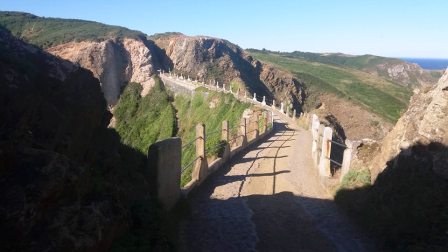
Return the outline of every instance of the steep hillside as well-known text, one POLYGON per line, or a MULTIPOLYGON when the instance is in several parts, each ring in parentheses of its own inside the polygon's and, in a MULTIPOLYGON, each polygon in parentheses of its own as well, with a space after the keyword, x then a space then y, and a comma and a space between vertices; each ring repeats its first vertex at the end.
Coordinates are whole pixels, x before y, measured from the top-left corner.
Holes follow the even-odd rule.
POLYGON ((145 37, 143 33, 122 27, 107 25, 96 22, 75 19, 43 18, 28 13, 18 12, 0 11, 0 25, 10 30, 13 35, 39 47, 46 48, 74 41, 100 41, 108 39, 112 37, 117 38, 125 38, 141 39, 145 37))
POLYGON ((120 143, 120 137, 114 130, 106 128, 112 115, 107 111, 107 104, 103 97, 98 80, 89 71, 67 61, 55 57, 17 39, 4 29, 0 29, 0 188, 1 192, 0 197, 0 233, 2 240, 0 247, 2 251, 108 251, 115 240, 128 231, 137 218, 147 224, 141 246, 165 246, 168 242, 150 238, 156 236, 160 239, 160 222, 162 217, 156 215, 158 211, 155 203, 149 197, 151 191, 145 176, 144 164, 145 156, 131 147, 120 143))
POLYGON ((380 239, 382 251, 446 251, 448 247, 448 238, 447 234, 448 226, 448 165, 448 117, 448 70, 435 87, 419 89, 412 98, 408 109, 399 120, 391 132, 380 142, 364 142, 359 148, 351 169, 369 168, 373 184, 359 188, 345 189, 338 192, 335 199, 362 226, 380 239))
POLYGON ((38 17, 30 14, 13 12, 0 12, 0 25, 8 29, 17 36, 35 45, 43 47, 52 54, 68 60, 92 71, 95 77, 100 80, 102 90, 109 105, 115 105, 121 92, 126 84, 130 82, 140 83, 143 87, 141 95, 146 95, 154 84, 151 77, 159 68, 169 67, 170 63, 156 45, 151 41, 147 40, 143 33, 120 27, 107 25, 89 21, 38 17))
POLYGON ((438 71, 426 71, 416 64, 406 62, 400 59, 383 57, 371 55, 350 55, 339 53, 313 53, 296 51, 291 53, 281 53, 282 56, 303 59, 312 62, 318 62, 326 64, 342 66, 361 70, 385 78, 389 79, 400 85, 412 87, 424 85, 434 85, 440 77, 438 71))
POLYGON ((330 93, 355 103, 364 107, 368 111, 373 112, 390 122, 396 121, 399 117, 401 112, 406 108, 409 99, 412 93, 410 89, 396 84, 388 80, 372 75, 360 70, 321 63, 311 62, 300 58, 288 57, 275 53, 251 50, 251 55, 264 62, 268 62, 291 72, 300 80, 304 83, 307 88, 309 97, 307 107, 311 109, 321 102, 319 96, 323 93, 330 93))
POLYGON ((274 97, 279 101, 283 101, 301 110, 305 97, 304 91, 301 83, 289 73, 276 69, 269 65, 260 62, 254 59, 242 49, 226 40, 202 36, 191 37, 176 33, 160 34, 150 37, 158 46, 164 50, 166 54, 171 60, 173 64, 173 70, 179 74, 187 75, 209 83, 216 81, 220 83, 230 83, 234 90, 247 90, 251 92, 256 92, 259 96, 266 95, 269 99, 274 97))

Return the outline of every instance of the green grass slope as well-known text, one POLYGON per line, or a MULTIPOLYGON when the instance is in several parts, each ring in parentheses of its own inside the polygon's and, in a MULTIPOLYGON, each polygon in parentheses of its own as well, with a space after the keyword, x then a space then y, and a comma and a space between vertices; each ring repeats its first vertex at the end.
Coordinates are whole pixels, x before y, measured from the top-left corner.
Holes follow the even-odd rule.
MULTIPOLYGON (((213 92, 197 92, 193 97, 181 96, 176 96, 173 105, 177 109, 178 125, 179 129, 178 134, 182 139, 184 145, 195 139, 195 128, 198 123, 204 123, 206 126, 206 150, 209 157, 217 154, 217 146, 220 140, 221 134, 222 121, 228 120, 231 128, 238 125, 243 113, 245 109, 250 108, 249 104, 242 103, 234 98, 233 95, 213 92)), ((183 150, 182 161, 183 168, 194 159, 195 149, 193 144, 183 150)), ((191 173, 192 165, 182 174, 182 186, 190 181, 191 177, 191 173)))
POLYGON ((317 93, 331 93, 354 102, 365 107, 388 121, 392 122, 396 121, 407 106, 409 99, 412 94, 411 89, 400 86, 386 79, 352 68, 309 61, 304 59, 292 57, 287 57, 277 53, 250 50, 250 54, 257 59, 264 62, 270 63, 293 73, 298 78, 305 82, 308 90, 310 98, 308 102, 313 102, 317 93))
POLYGON ((157 141, 171 137, 176 134, 176 122, 175 111, 171 103, 170 99, 158 77, 154 77, 156 82, 154 88, 150 90, 149 94, 144 97, 140 95, 142 87, 139 83, 129 83, 122 94, 114 111, 114 115, 116 119, 116 125, 115 127, 121 138, 122 142, 138 150, 142 153, 146 155, 149 145, 157 141))
POLYGON ((131 37, 135 38, 140 37, 145 37, 146 35, 138 31, 131 30, 123 27, 102 24, 97 22, 72 19, 49 18, 39 17, 31 14, 19 12, 10 12, 0 11, 0 25, 11 31, 13 35, 39 47, 46 48, 72 41, 76 41, 91 40, 96 41, 106 39, 112 37, 131 37))

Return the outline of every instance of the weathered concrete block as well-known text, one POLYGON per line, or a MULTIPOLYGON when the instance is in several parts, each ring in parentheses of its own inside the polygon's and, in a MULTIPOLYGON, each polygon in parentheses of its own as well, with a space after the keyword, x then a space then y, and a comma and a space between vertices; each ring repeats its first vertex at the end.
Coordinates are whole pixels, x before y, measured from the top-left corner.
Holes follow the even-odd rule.
POLYGON ((347 147, 344 151, 343 156, 343 160, 341 170, 340 179, 341 183, 343 178, 349 171, 352 157, 353 149, 353 142, 347 139, 345 140, 345 144, 347 147))
POLYGON ((323 132, 322 143, 321 155, 319 165, 319 172, 321 176, 326 177, 331 177, 331 170, 330 166, 331 164, 330 160, 331 152, 331 144, 330 140, 332 140, 332 136, 333 130, 329 127, 325 127, 323 132))
POLYGON ((151 186, 151 190, 150 195, 158 199, 166 209, 171 209, 176 204, 180 197, 181 193, 180 189, 181 169, 181 139, 176 137, 163 140, 155 143, 150 146, 148 150, 148 166, 149 174, 147 179, 151 186))
POLYGON ((192 175, 192 180, 197 181, 200 183, 207 177, 208 173, 207 174, 208 166, 205 150, 205 143, 206 139, 205 130, 205 125, 203 124, 198 124, 196 127, 196 157, 197 159, 193 168, 192 175))

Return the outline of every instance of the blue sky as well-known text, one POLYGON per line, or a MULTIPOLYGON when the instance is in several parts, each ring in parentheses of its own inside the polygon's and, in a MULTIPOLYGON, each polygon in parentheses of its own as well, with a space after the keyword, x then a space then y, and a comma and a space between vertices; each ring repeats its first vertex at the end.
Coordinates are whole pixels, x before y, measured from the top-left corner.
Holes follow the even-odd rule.
POLYGON ((189 35, 205 35, 224 38, 245 48, 263 48, 282 51, 340 52, 352 54, 371 54, 396 57, 415 57, 448 58, 448 0, 356 0, 313 0, 304 1, 228 0, 223 1, 201 0, 166 0, 162 1, 138 0, 118 1, 114 0, 66 1, 36 0, 0 0, 0 10, 10 10, 30 12, 39 16, 83 19, 123 26, 150 34, 171 31, 177 31, 189 35))

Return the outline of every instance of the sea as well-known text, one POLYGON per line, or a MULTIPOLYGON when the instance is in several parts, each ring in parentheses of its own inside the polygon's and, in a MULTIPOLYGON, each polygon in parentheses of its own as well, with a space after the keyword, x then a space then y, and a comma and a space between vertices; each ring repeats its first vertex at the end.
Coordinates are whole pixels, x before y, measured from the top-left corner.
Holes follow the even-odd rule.
POLYGON ((431 70, 445 70, 448 66, 448 59, 441 59, 421 58, 402 58, 402 60, 412 63, 416 63, 421 67, 424 69, 431 70))

